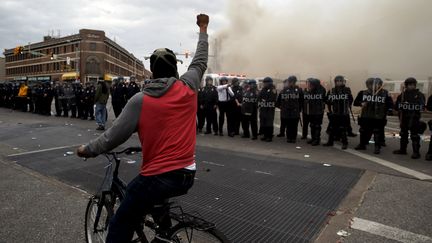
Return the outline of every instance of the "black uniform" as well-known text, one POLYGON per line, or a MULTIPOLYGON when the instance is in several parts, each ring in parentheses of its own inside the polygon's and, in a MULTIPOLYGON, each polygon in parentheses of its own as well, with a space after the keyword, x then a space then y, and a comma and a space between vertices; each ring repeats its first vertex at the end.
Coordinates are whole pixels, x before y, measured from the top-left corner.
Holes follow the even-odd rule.
POLYGON ((80 84, 76 84, 75 91, 75 98, 77 110, 77 118, 83 118, 84 114, 84 94, 85 92, 83 86, 79 83, 80 84))
POLYGON ((34 113, 41 114, 43 113, 43 102, 44 88, 40 85, 36 85, 38 86, 35 86, 33 94, 33 98, 35 107, 34 113))
POLYGON ((111 87, 112 105, 114 111, 115 117, 118 117, 125 106, 127 102, 127 89, 126 85, 122 82, 117 82, 119 83, 116 83, 111 87))
POLYGON ((215 86, 211 85, 206 85, 202 90, 202 104, 203 106, 204 116, 206 123, 206 134, 210 134, 212 130, 212 126, 213 127, 213 131, 217 136, 218 131, 217 112, 216 112, 218 101, 218 94, 215 86))
POLYGON ((4 84, 0 84, 0 107, 4 107, 5 101, 5 86, 4 84))
POLYGON ((266 86, 261 90, 258 96, 258 105, 259 109, 260 127, 262 132, 264 136, 261 140, 269 142, 272 141, 274 126, 275 106, 276 108, 277 93, 272 81, 271 80, 271 84, 266 87, 266 86))
POLYGON ((61 116, 62 110, 62 106, 60 98, 60 95, 61 97, 63 93, 62 86, 60 84, 56 83, 54 89, 54 97, 55 105, 56 115, 54 115, 58 117, 61 116))
POLYGON ((140 88, 139 87, 136 83, 136 82, 131 81, 128 86, 127 89, 127 100, 128 100, 134 96, 135 94, 140 92, 140 88))
MULTIPOLYGON (((430 139, 428 151, 426 155, 426 160, 431 161, 432 159, 432 120, 429 120, 428 122, 428 126, 431 133, 431 137, 430 139)), ((432 95, 428 98, 427 102, 427 106, 426 107, 428 111, 432 112, 432 95)))
POLYGON ((204 126, 205 120, 204 112, 203 99, 203 90, 204 89, 200 88, 198 90, 198 94, 197 103, 198 101, 197 110, 197 129, 199 133, 201 133, 204 126))
POLYGON ((281 124, 280 130, 279 137, 283 137, 286 135, 288 142, 295 142, 297 137, 297 133, 298 125, 303 104, 303 92, 297 85, 292 87, 285 87, 278 96, 277 100, 276 105, 280 110, 280 114, 281 124))
POLYGON ((239 135, 240 133, 240 127, 242 115, 241 114, 242 91, 242 87, 238 84, 238 80, 232 87, 232 90, 234 94, 233 100, 232 98, 231 102, 231 106, 230 110, 231 114, 231 121, 232 125, 231 126, 233 130, 234 135, 239 135))
MULTIPOLYGON (((315 79, 309 81, 311 88, 304 91, 304 106, 303 104, 304 123, 303 128, 309 124, 311 131, 311 138, 313 138, 307 142, 314 146, 319 145, 321 138, 321 127, 323 119, 324 112, 326 100, 326 92, 325 88, 321 85, 319 80, 315 79)), ((302 135, 305 136, 305 134, 302 135)))
POLYGON ((44 115, 49 116, 51 115, 51 106, 54 95, 54 91, 50 84, 45 84, 43 88, 42 106, 42 111, 40 112, 44 115))
POLYGON ((360 127, 360 144, 354 149, 358 150, 362 150, 366 149, 366 145, 368 145, 371 138, 372 134, 374 135, 375 145, 375 152, 376 154, 380 153, 381 145, 382 138, 383 130, 386 122, 387 110, 393 107, 393 102, 387 90, 386 90, 381 87, 379 87, 374 90, 370 88, 366 90, 360 91, 354 101, 354 106, 362 107, 361 112, 358 119, 358 123, 360 127))
POLYGON ((251 129, 252 135, 252 139, 257 139, 258 135, 257 115, 258 111, 258 93, 255 86, 247 87, 242 96, 242 104, 241 108, 242 120, 243 138, 250 138, 250 133, 249 126, 251 129))
POLYGON ((353 102, 353 97, 350 88, 343 86, 333 88, 328 92, 327 97, 327 102, 329 111, 328 115, 329 121, 329 137, 328 142, 324 145, 332 146, 336 138, 340 138, 342 142, 344 148, 346 148, 348 141, 347 134, 348 136, 348 129, 350 125, 350 114, 351 106, 353 102))
POLYGON ((415 90, 406 90, 399 95, 396 102, 395 109, 399 112, 400 128, 401 128, 400 133, 400 149, 394 152, 397 154, 406 154, 406 151, 408 143, 408 138, 409 132, 411 137, 413 152, 413 158, 415 159, 420 157, 419 151, 420 147, 420 136, 419 132, 421 113, 425 107, 425 96, 417 89, 415 90))
POLYGON ((95 91, 95 87, 92 85, 85 87, 84 98, 84 118, 85 120, 89 118, 92 120, 94 120, 94 107, 95 91))

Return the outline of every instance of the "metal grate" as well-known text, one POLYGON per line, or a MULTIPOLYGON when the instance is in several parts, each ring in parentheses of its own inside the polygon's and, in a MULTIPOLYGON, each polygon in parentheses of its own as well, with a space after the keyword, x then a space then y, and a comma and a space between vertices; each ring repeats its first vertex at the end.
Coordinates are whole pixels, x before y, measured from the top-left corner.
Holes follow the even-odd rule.
MULTIPOLYGON (((234 242, 311 242, 315 239, 327 220, 329 212, 334 211, 363 173, 362 170, 334 166, 330 167, 325 167, 319 164, 260 156, 253 156, 206 148, 197 147, 197 157, 199 161, 195 184, 188 194, 177 199, 188 213, 195 212, 202 215, 205 219, 213 223, 234 242)), ((13 158, 21 164, 47 175, 54 176, 67 183, 87 190, 91 192, 97 189, 104 173, 103 168, 105 164, 103 158, 85 162, 73 156, 63 157, 64 151, 52 151, 15 157, 13 158)), ((121 168, 121 176, 127 181, 133 178, 138 172, 140 163, 132 164, 124 163, 121 168)), ((135 160, 140 161, 137 156, 135 160)))

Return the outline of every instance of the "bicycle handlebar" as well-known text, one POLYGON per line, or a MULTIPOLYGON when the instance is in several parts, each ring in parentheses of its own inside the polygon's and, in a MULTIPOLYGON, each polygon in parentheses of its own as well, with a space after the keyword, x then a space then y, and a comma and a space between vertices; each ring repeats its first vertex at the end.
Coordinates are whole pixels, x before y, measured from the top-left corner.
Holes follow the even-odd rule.
POLYGON ((142 150, 142 148, 140 147, 129 147, 121 151, 115 152, 107 152, 106 154, 110 155, 114 155, 123 154, 124 153, 129 155, 135 152, 141 152, 142 150))

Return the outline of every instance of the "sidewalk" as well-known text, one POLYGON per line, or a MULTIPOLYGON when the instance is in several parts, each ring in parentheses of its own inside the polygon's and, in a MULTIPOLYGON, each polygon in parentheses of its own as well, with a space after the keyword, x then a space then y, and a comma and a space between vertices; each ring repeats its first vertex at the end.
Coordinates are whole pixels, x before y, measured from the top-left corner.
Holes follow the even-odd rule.
POLYGON ((84 219, 85 209, 89 195, 54 179, 48 178, 14 163, 5 161, 0 159, 0 243, 27 242, 84 242, 84 219))

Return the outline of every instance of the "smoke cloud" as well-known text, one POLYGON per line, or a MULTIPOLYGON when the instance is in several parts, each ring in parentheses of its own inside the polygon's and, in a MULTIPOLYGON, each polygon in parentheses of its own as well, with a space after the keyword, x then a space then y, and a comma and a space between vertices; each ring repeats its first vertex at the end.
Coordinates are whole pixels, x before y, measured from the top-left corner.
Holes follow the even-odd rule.
POLYGON ((246 0, 229 0, 226 14, 228 21, 228 26, 218 34, 214 47, 217 57, 212 70, 223 72, 244 73, 251 77, 270 76, 283 79, 292 73, 303 79, 314 76, 326 81, 338 74, 346 75, 356 90, 362 87, 367 76, 378 76, 384 79, 403 79, 409 76, 414 76, 418 79, 426 79, 432 76, 432 23, 430 12, 432 8, 432 0, 334 0, 330 1, 314 0, 290 0, 268 6, 268 1, 246 0))

